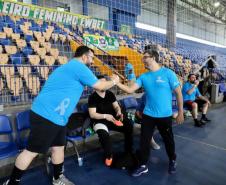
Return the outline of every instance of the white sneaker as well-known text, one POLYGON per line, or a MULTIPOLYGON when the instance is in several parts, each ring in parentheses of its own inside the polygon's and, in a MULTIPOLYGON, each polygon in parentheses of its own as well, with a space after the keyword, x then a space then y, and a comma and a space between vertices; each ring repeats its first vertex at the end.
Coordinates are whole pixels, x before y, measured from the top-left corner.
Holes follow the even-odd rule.
POLYGON ((61 176, 60 174, 60 176, 56 181, 53 176, 53 183, 52 181, 53 185, 76 185, 74 183, 70 181, 62 174, 61 176))
POLYGON ((3 185, 8 185, 9 181, 10 180, 8 180, 4 182, 3 185))
POLYGON ((154 139, 152 137, 151 144, 152 149, 157 150, 161 149, 160 148, 160 146, 156 143, 154 139))
POLYGON ((185 117, 192 117, 192 115, 190 111, 185 111, 184 113, 185 117))

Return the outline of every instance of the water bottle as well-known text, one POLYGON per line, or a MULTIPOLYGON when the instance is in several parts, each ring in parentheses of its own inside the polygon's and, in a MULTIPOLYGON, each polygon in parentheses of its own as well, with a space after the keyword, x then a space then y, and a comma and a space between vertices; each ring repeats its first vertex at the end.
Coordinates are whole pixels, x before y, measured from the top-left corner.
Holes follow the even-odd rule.
POLYGON ((132 114, 131 117, 131 119, 134 123, 135 121, 135 114, 132 114))
POLYGON ((78 160, 78 164, 79 166, 83 166, 83 158, 79 157, 78 160))

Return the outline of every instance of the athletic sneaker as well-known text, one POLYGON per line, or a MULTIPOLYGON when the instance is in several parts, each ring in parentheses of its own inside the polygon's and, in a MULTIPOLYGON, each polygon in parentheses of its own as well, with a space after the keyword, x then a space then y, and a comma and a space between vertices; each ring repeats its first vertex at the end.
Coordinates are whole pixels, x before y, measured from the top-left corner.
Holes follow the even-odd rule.
POLYGON ((53 176, 53 183, 52 181, 53 185, 74 185, 74 183, 70 181, 62 174, 61 176, 60 174, 60 176, 56 181, 53 176))
POLYGON ((169 169, 168 170, 169 174, 173 174, 176 173, 176 166, 177 164, 175 160, 171 160, 169 163, 169 169))
POLYGON ((199 121, 202 126, 205 125, 206 125, 206 121, 203 120, 203 119, 199 119, 201 120, 199 121))
POLYGON ((8 185, 9 181, 10 180, 8 180, 4 182, 3 185, 8 185))
POLYGON ((195 122, 194 126, 197 127, 202 127, 204 125, 201 123, 199 122, 201 121, 195 120, 195 122))
POLYGON ((202 118, 201 119, 201 120, 206 122, 210 122, 211 120, 206 117, 202 118))
POLYGON ((141 166, 135 170, 134 171, 132 174, 133 177, 137 177, 143 174, 144 174, 148 173, 148 169, 146 165, 143 165, 141 166))
POLYGON ((105 165, 109 167, 110 166, 112 165, 112 161, 113 161, 112 157, 110 158, 106 158, 105 161, 105 165))
POLYGON ((157 150, 161 149, 160 148, 160 147, 154 140, 153 138, 151 141, 151 145, 152 149, 157 150))

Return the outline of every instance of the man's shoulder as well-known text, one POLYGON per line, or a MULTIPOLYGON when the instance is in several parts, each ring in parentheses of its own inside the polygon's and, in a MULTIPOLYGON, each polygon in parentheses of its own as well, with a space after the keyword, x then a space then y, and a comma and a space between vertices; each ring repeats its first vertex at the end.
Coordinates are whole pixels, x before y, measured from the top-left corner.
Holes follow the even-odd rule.
POLYGON ((110 95, 114 95, 114 93, 112 91, 108 90, 106 90, 106 94, 110 95))
MULTIPOLYGON (((187 81, 184 85, 185 88, 191 89, 193 86, 194 85, 188 82, 187 81)), ((196 86, 195 90, 198 89, 196 86)))
POLYGON ((189 86, 189 82, 185 82, 183 85, 183 87, 188 87, 189 86))
POLYGON ((171 69, 164 67, 162 67, 162 72, 165 74, 172 75, 176 75, 176 73, 171 69))
POLYGON ((143 73, 138 77, 139 79, 144 78, 146 78, 150 73, 150 71, 146 71, 148 72, 143 73))
POLYGON ((76 66, 76 68, 79 68, 90 69, 86 66, 88 65, 86 65, 75 58, 73 58, 70 60, 69 61, 66 65, 68 65, 73 66, 71 65, 76 66))
POLYGON ((90 100, 91 99, 96 99, 97 95, 97 94, 98 93, 94 92, 93 93, 89 95, 88 99, 90 100))
POLYGON ((111 91, 109 90, 107 90, 106 93, 106 97, 109 98, 116 98, 115 94, 111 91))

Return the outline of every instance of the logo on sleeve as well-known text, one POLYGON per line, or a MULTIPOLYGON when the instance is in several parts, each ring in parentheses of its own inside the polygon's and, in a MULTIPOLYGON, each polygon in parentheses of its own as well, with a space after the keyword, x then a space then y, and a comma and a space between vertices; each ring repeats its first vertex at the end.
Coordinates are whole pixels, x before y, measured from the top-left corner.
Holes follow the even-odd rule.
POLYGON ((173 85, 174 87, 178 85, 180 83, 178 82, 174 82, 173 85))

